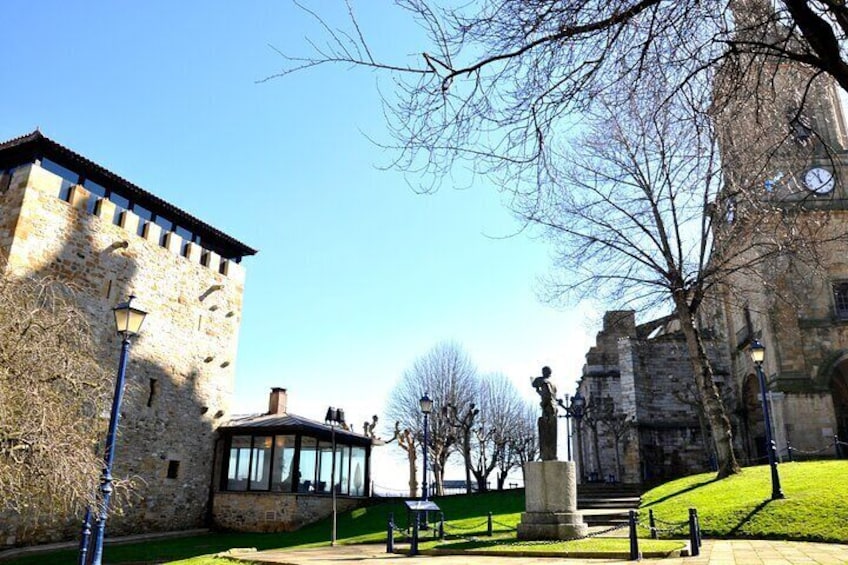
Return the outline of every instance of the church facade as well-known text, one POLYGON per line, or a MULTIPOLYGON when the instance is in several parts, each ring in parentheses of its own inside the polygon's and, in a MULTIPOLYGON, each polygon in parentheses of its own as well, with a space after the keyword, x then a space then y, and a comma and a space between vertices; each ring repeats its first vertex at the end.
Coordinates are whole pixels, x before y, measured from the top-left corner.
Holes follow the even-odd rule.
MULTIPOLYGON (((714 287, 699 314, 698 324, 716 374, 716 382, 732 425, 734 447, 741 464, 765 463, 767 454, 761 392, 750 355, 750 343, 756 339, 766 347, 765 371, 774 442, 780 459, 848 456, 848 372, 848 140, 845 116, 836 86, 827 78, 797 65, 752 61, 762 72, 741 81, 725 67, 716 76, 714 115, 725 183, 712 210, 716 243, 714 260, 736 261, 720 285, 714 287)), ((589 401, 589 409, 576 439, 583 480, 610 480, 645 483, 712 469, 714 462, 709 431, 693 388, 689 358, 672 321, 663 320, 636 325, 633 312, 607 312, 596 346, 590 350, 578 389, 589 401)))

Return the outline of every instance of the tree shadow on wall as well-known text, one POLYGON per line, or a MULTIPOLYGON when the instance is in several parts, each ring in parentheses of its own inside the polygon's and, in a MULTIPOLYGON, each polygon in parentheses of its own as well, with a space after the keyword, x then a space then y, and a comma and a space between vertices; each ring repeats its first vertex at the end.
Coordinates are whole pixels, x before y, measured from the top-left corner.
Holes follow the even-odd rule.
MULTIPOLYGON (((205 525, 213 467, 215 427, 226 417, 232 386, 231 356, 236 352, 228 337, 240 318, 232 316, 237 291, 223 275, 180 256, 109 221, 91 214, 92 204, 76 209, 69 203, 39 192, 38 209, 34 214, 21 215, 15 233, 28 232, 24 245, 14 247, 11 259, 30 267, 23 270, 36 277, 51 277, 66 285, 87 317, 105 369, 115 379, 121 347, 111 310, 134 292, 148 313, 143 329, 131 345, 113 472, 116 479, 132 479, 135 487, 124 508, 115 497, 107 526, 107 535, 192 528, 205 525)), ((81 515, 60 517, 62 537, 69 540, 79 536, 81 515)), ((56 540, 55 519, 49 533, 34 534, 33 539, 17 538, 17 544, 56 540)), ((98 453, 102 453, 110 406, 105 405, 92 416, 102 418, 103 439, 98 439, 98 453)), ((100 477, 91 477, 91 488, 96 490, 100 477)), ((0 198, 15 198, 12 189, 0 198)))

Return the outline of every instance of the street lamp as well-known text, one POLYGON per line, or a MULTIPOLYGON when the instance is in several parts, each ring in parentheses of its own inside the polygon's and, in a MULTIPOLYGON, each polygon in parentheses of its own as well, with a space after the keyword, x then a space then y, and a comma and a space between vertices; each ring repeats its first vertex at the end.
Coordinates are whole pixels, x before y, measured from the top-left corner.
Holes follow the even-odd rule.
POLYGON ((336 453, 335 430, 336 426, 345 424, 344 410, 329 407, 325 417, 325 423, 330 425, 331 431, 332 456, 331 471, 332 511, 332 521, 331 546, 335 546, 337 535, 337 514, 336 491, 336 453))
MULTIPOLYGON (((570 408, 571 415, 575 418, 576 443, 578 478, 583 475, 583 457, 581 431, 581 420, 585 414, 586 404, 586 400, 578 390, 571 399, 570 408)), ((570 445, 570 437, 569 439, 569 447, 570 445)))
MULTIPOLYGON (((110 420, 104 450, 104 467, 100 482, 101 498, 99 513, 94 533, 92 565, 101 565, 102 560, 104 533, 110 499, 113 491, 111 470, 113 462, 116 437, 124 386, 130 339, 139 332, 147 313, 131 304, 136 297, 132 294, 127 302, 118 304, 113 310, 117 334, 121 336, 121 351, 118 370, 110 415, 110 420)), ((84 562, 87 543, 84 533, 80 562, 84 562)), ((88 531, 87 524, 83 531, 88 531)))
POLYGON ((771 424, 771 420, 767 396, 766 382, 762 367, 765 356, 765 347, 757 340, 753 340, 750 347, 751 358, 756 368, 759 384, 761 391, 766 439, 766 446, 771 474, 772 491, 771 498, 773 500, 785 498, 782 491, 777 467, 776 452, 776 446, 772 437, 771 424))
POLYGON ((428 449, 428 418, 433 406, 433 402, 426 393, 421 398, 419 402, 420 408, 424 416, 424 429, 423 454, 423 469, 422 492, 423 501, 428 501, 427 467, 428 449))
POLYGON ((582 418, 585 406, 585 400, 578 390, 574 397, 569 398, 566 393, 564 402, 557 398, 557 403, 565 411, 567 439, 567 460, 572 462, 572 448, 571 439, 572 437, 570 421, 573 416, 576 419, 582 418))

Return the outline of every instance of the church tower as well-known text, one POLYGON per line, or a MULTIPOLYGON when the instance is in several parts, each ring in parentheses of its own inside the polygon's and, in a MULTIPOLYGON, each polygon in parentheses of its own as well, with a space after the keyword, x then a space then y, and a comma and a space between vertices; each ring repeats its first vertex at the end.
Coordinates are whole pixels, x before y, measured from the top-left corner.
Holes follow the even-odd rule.
POLYGON ((737 262, 740 269, 729 277, 716 302, 722 332, 731 352, 731 368, 740 397, 736 435, 743 460, 754 462, 765 455, 764 427, 758 387, 747 347, 754 338, 765 344, 767 355, 764 364, 773 416, 773 433, 779 455, 786 457, 789 451, 836 453, 834 441, 848 441, 848 205, 848 135, 838 86, 826 75, 802 64, 762 52, 749 52, 748 45, 778 45, 793 39, 776 18, 769 3, 762 0, 737 0, 731 3, 738 49, 733 47, 715 77, 713 109, 725 180, 716 208, 716 257, 737 262))

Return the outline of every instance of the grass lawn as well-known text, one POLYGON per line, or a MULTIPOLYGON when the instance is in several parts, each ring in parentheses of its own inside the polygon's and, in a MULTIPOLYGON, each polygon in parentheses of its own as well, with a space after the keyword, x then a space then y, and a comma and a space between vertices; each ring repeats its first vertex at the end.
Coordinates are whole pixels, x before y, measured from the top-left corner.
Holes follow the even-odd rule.
POLYGON ((771 538, 848 543, 848 461, 821 461, 817 462, 787 462, 778 466, 782 488, 786 499, 770 501, 771 489, 769 465, 746 468, 739 474, 717 482, 713 474, 695 475, 664 484, 644 494, 640 516, 646 518, 647 510, 653 509, 655 517, 667 522, 677 522, 687 520, 689 507, 697 507, 703 536, 710 537, 743 538, 771 538))
MULTIPOLYGON (((779 469, 785 500, 770 501, 770 478, 768 465, 745 468, 741 474, 717 482, 713 474, 695 475, 664 484, 644 494, 639 524, 647 524, 648 509, 652 509, 657 519, 667 523, 684 523, 688 518, 688 508, 697 507, 704 537, 753 538, 774 538, 848 543, 848 460, 780 464, 779 469)), ((566 555, 570 552, 627 553, 628 539, 597 538, 553 543, 515 541, 514 531, 524 507, 523 491, 504 492, 435 498, 447 517, 446 534, 462 536, 458 539, 423 541, 421 547, 473 553, 493 550, 529 554, 566 555), (493 537, 485 537, 488 511, 493 515, 493 537)), ((329 518, 292 533, 261 534, 219 533, 133 544, 105 547, 109 563, 170 563, 174 565, 232 565, 230 561, 209 556, 234 547, 253 547, 265 549, 327 545, 330 535, 330 523, 329 518)), ((406 524, 406 512, 402 502, 382 502, 338 516, 338 543, 385 543, 387 515, 392 511, 399 525, 406 524)), ((13 563, 39 565, 75 563, 76 551, 70 550, 18 558, 13 563)), ((646 527, 640 534, 640 551, 666 553, 680 547, 681 541, 649 540, 646 527)), ((682 527, 679 537, 685 537, 689 529, 682 527)))

